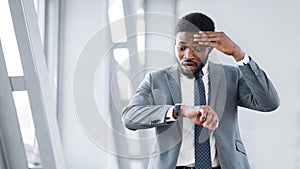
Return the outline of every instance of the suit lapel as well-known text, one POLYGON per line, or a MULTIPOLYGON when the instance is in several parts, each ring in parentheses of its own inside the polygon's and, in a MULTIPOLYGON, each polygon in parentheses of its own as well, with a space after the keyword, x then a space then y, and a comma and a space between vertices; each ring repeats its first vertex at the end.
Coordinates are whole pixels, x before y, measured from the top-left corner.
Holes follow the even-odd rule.
POLYGON ((180 74, 179 76, 178 64, 174 64, 174 65, 170 67, 170 68, 166 70, 165 77, 168 86, 172 97, 172 100, 174 104, 182 102, 181 93, 180 74))
POLYGON ((225 106, 226 98, 226 81, 224 69, 222 65, 209 62, 208 68, 209 70, 209 104, 220 116, 223 112, 225 106))

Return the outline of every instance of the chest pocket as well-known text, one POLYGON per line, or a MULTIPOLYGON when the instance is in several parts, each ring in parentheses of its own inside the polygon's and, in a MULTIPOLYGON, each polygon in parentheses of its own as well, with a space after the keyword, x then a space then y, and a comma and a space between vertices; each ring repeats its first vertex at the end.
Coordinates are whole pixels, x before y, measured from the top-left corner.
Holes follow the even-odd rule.
POLYGON ((242 142, 238 140, 235 141, 237 151, 238 151, 244 154, 245 155, 246 155, 246 151, 242 142))

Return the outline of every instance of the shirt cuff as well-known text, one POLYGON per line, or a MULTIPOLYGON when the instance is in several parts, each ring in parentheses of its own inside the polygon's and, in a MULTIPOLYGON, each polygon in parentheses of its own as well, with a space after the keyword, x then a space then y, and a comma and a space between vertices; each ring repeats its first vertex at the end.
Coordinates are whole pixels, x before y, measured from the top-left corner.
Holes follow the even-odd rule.
POLYGON ((174 106, 173 106, 169 108, 166 115, 166 122, 172 122, 177 120, 173 117, 173 114, 174 106))
POLYGON ((250 60, 248 55, 246 54, 245 54, 243 59, 239 61, 235 62, 238 64, 236 65, 242 66, 248 64, 250 60))

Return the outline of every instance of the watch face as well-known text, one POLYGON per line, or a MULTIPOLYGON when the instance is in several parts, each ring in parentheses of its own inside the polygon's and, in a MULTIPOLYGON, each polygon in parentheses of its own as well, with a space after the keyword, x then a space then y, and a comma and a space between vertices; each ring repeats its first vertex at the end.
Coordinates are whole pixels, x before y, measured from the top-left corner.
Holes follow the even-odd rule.
POLYGON ((176 116, 179 116, 180 114, 180 109, 181 105, 175 105, 175 110, 176 116))

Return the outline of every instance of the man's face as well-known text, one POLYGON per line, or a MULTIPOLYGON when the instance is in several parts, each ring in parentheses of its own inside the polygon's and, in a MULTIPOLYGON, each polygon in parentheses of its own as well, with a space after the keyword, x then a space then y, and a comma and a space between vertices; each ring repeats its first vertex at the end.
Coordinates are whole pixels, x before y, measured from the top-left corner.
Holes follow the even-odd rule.
POLYGON ((175 51, 178 62, 182 69, 184 73, 194 73, 207 62, 208 54, 209 54, 211 50, 211 48, 207 46, 199 45, 196 41, 195 43, 193 39, 194 32, 178 32, 176 36, 175 45, 175 51))

